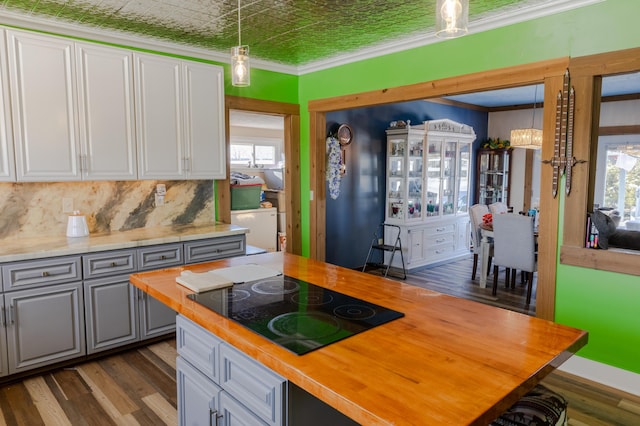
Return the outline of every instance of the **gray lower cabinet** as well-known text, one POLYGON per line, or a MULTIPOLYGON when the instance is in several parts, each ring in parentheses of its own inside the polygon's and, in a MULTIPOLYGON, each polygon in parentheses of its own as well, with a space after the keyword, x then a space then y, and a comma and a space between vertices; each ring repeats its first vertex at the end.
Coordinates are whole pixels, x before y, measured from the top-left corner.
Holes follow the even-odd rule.
POLYGON ((279 425, 324 426, 353 426, 358 424, 339 412, 230 345, 184 316, 178 314, 176 333, 177 360, 178 422, 180 426, 238 425, 275 426, 279 425))
POLYGON ((117 276, 84 281, 86 329, 87 353, 91 354, 135 342, 139 340, 138 321, 138 305, 137 300, 138 290, 129 283, 129 275, 121 275, 117 276))
POLYGON ((85 347, 82 282, 77 282, 41 288, 24 290, 7 293, 4 296, 8 357, 8 373, 13 374, 85 355, 85 347))
POLYGON ((178 408, 179 425, 191 426, 200 425, 284 425, 285 399, 286 380, 222 341, 198 325, 178 314, 177 320, 176 343, 179 356, 177 362, 178 408))

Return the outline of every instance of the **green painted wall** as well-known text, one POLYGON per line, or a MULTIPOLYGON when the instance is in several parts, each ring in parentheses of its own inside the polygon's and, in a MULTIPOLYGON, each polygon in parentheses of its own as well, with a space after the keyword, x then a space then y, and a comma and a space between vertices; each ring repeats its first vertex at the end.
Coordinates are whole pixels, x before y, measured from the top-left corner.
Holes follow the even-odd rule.
MULTIPOLYGON (((309 254, 309 132, 308 101, 392 87, 555 58, 571 56, 575 57, 640 46, 640 25, 636 24, 640 12, 640 2, 628 0, 608 0, 601 3, 531 21, 410 50, 307 74, 300 77, 299 96, 301 107, 301 176, 303 247, 305 256, 309 254)), ((640 279, 636 277, 559 265, 557 278, 556 321, 588 330, 590 334, 590 342, 578 355, 640 374, 640 279)))

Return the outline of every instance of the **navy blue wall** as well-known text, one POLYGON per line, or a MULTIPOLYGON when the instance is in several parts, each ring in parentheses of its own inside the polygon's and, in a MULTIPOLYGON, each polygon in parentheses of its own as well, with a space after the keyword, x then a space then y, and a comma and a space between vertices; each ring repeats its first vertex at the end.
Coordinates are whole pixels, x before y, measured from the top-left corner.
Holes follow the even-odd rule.
MULTIPOLYGON (((353 140, 346 150, 346 158, 347 172, 341 180, 339 197, 335 200, 330 199, 327 185, 326 222, 326 262, 350 268, 361 268, 365 260, 374 231, 379 224, 384 221, 384 208, 386 188, 386 130, 392 120, 410 120, 414 126, 428 120, 446 118, 472 126, 477 136, 474 146, 474 153, 482 141, 487 138, 488 113, 423 101, 415 101, 389 105, 331 112, 327 114, 327 134, 338 125, 344 123, 349 124, 353 131, 353 140)), ((475 166, 475 154, 472 161, 475 166)))

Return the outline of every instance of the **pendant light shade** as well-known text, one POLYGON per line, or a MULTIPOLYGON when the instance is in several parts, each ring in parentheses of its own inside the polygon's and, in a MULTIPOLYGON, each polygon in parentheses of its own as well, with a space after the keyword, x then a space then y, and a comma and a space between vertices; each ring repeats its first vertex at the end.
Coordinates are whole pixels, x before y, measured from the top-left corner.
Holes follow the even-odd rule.
POLYGON ((530 128, 525 129, 515 129, 511 131, 510 138, 510 145, 514 147, 519 147, 533 149, 539 149, 542 145, 542 130, 530 128))
POLYGON ((468 31, 468 22, 469 0, 437 0, 436 7, 436 36, 442 38, 453 38, 465 35, 468 31))
POLYGON ((245 45, 238 46, 231 47, 232 86, 243 87, 250 85, 250 67, 249 46, 245 45))
POLYGON ((238 45, 231 48, 231 62, 232 82, 232 86, 241 87, 245 87, 250 85, 250 68, 249 45, 242 45, 241 38, 241 16, 240 11, 241 7, 240 0, 238 0, 238 45))
POLYGON ((518 147, 532 149, 540 149, 542 145, 542 130, 536 129, 534 128, 535 114, 537 99, 537 91, 538 87, 536 84, 534 95, 534 101, 532 117, 532 124, 531 128, 515 129, 511 131, 510 138, 510 145, 513 147, 518 147))

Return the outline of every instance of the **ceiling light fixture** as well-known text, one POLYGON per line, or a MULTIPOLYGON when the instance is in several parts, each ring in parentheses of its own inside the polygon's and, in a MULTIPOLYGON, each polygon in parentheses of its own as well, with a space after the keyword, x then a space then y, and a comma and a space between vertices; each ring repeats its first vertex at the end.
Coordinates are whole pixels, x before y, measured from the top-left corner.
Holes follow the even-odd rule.
POLYGON ((465 35, 468 31, 468 22, 469 0, 437 0, 436 9, 436 36, 442 38, 453 38, 465 35))
POLYGON ((238 0, 238 46, 231 47, 232 85, 238 87, 245 87, 250 85, 250 68, 249 45, 242 45, 241 36, 240 0, 238 0))
POLYGON ((533 128, 534 127, 535 113, 537 97, 537 90, 538 86, 536 84, 535 89, 532 121, 532 128, 516 129, 512 130, 510 136, 510 145, 514 147, 518 147, 532 149, 540 149, 542 145, 542 130, 533 128))

